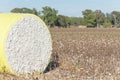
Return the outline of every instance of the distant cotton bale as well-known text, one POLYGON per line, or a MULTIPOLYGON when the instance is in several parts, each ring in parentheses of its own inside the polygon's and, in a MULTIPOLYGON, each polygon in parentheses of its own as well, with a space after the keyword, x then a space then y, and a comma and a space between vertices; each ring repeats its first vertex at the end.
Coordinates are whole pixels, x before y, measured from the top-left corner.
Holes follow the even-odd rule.
POLYGON ((77 27, 79 28, 88 28, 85 26, 81 25, 79 26, 77 27))
POLYGON ((0 14, 0 72, 3 73, 3 72, 10 73, 30 73, 35 71, 39 72, 43 72, 47 66, 49 62, 51 54, 52 48, 51 36, 49 31, 48 29, 42 20, 38 17, 34 15, 30 14, 16 14, 11 13, 7 14, 0 14))

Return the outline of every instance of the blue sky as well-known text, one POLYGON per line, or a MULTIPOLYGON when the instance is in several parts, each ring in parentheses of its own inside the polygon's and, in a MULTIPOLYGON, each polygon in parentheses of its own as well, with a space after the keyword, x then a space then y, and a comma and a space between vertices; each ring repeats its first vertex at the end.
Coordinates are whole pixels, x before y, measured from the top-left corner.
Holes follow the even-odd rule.
POLYGON ((36 8, 38 10, 42 10, 42 7, 46 6, 50 6, 50 7, 54 8, 59 11, 59 15, 60 14, 71 16, 81 16, 82 14, 81 12, 86 9, 90 9, 94 10, 99 9, 103 11, 105 13, 109 12, 107 13, 109 13, 114 10, 120 11, 120 0, 1 0, 0 5, 0 12, 10 12, 10 10, 16 7, 22 8, 23 7, 32 8, 36 8))

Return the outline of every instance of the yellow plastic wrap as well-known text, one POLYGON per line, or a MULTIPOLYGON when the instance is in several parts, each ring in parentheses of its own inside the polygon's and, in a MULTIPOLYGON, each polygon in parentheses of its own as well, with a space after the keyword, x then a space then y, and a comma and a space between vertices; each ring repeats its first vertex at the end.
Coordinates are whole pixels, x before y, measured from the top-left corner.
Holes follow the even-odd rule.
POLYGON ((36 16, 31 14, 19 14, 11 13, 3 14, 4 13, 0 14, 0 73, 5 73, 3 72, 8 73, 12 73, 13 75, 14 72, 8 63, 5 50, 6 41, 8 34, 11 29, 16 23, 18 21, 23 18, 27 16, 33 16, 37 18, 41 21, 39 22, 43 22, 41 23, 47 28, 44 23, 41 19, 39 19, 40 18, 36 16))

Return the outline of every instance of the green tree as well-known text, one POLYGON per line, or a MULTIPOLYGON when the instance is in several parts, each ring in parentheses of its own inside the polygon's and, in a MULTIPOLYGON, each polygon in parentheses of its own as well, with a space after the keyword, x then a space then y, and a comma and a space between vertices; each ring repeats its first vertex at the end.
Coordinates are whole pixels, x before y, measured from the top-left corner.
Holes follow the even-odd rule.
POLYGON ((114 11, 110 14, 112 15, 113 23, 114 27, 120 27, 120 12, 116 11, 114 11))
POLYGON ((77 26, 79 26, 81 23, 81 18, 77 17, 70 17, 62 15, 58 15, 57 21, 56 22, 56 26, 63 27, 77 26))
POLYGON ((38 15, 38 13, 36 9, 35 8, 31 9, 27 8, 15 8, 10 11, 13 13, 28 13, 38 15))
POLYGON ((78 17, 71 17, 71 25, 73 26, 77 26, 82 25, 82 18, 78 17))
POLYGON ((72 25, 71 22, 72 21, 71 17, 65 16, 66 26, 69 27, 72 25))
POLYGON ((101 10, 97 10, 93 13, 95 13, 96 19, 96 26, 100 28, 103 24, 105 20, 105 15, 101 10))
POLYGON ((96 25, 96 21, 95 23, 96 17, 96 16, 92 10, 88 9, 86 9, 86 10, 82 12, 84 21, 84 25, 88 27, 95 27, 96 25))
POLYGON ((113 25, 109 22, 106 21, 103 23, 103 27, 106 28, 111 28, 112 26, 113 25))
POLYGON ((32 13, 39 16, 39 12, 34 8, 32 9, 32 13))
POLYGON ((15 9, 11 10, 11 12, 16 13, 33 13, 33 11, 31 9, 27 8, 13 8, 15 9))
POLYGON ((56 23, 56 26, 61 27, 67 27, 67 23, 65 18, 66 17, 62 15, 58 15, 56 23))
POLYGON ((103 27, 113 27, 112 26, 114 22, 113 21, 113 16, 111 14, 107 13, 106 13, 105 22, 103 23, 103 27), (108 26, 108 25, 109 25, 110 26, 108 26))
POLYGON ((47 6, 45 8, 44 6, 42 11, 43 17, 43 19, 48 26, 53 27, 55 26, 55 23, 57 19, 57 15, 58 11, 53 8, 51 8, 47 6))

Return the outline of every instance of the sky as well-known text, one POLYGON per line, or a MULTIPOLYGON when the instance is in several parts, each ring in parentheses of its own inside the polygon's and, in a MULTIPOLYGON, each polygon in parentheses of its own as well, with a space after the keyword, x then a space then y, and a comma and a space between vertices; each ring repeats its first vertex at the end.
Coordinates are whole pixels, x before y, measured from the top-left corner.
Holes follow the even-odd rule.
POLYGON ((102 10, 105 13, 109 13, 115 10, 118 11, 120 11, 120 0, 1 0, 0 5, 0 12, 10 12, 11 9, 12 11, 12 9, 17 7, 18 8, 26 7, 29 8, 35 8, 40 11, 42 10, 42 7, 49 6, 52 8, 56 8, 54 9, 58 10, 58 14, 62 14, 68 16, 75 16, 77 17, 82 16, 82 11, 84 11, 86 9, 98 10, 102 10))

